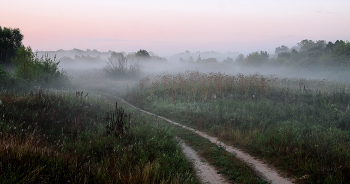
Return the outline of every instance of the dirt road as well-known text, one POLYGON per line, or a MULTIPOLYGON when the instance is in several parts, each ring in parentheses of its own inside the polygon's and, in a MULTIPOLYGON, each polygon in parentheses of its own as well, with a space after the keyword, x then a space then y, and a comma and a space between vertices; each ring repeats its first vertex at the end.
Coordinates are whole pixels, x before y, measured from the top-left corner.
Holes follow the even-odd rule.
POLYGON ((212 137, 204 133, 180 124, 170 120, 161 116, 156 115, 147 111, 145 111, 129 103, 122 99, 103 92, 99 93, 110 98, 114 98, 124 102, 126 104, 147 114, 155 116, 168 122, 179 126, 186 129, 190 130, 203 137, 206 138, 211 141, 211 142, 224 147, 228 152, 235 154, 236 157, 239 158, 245 162, 249 165, 264 179, 274 184, 287 184, 292 183, 292 179, 286 178, 283 177, 278 174, 277 171, 270 166, 266 164, 261 161, 254 158, 247 153, 244 152, 232 146, 227 145, 219 141, 216 137, 212 137))
POLYGON ((202 182, 202 183, 221 184, 226 184, 230 183, 226 181, 224 177, 217 173, 217 170, 206 162, 205 160, 201 159, 193 149, 185 144, 184 142, 180 141, 180 143, 183 149, 183 152, 189 160, 190 159, 194 164, 194 166, 196 170, 196 174, 201 178, 202 182))

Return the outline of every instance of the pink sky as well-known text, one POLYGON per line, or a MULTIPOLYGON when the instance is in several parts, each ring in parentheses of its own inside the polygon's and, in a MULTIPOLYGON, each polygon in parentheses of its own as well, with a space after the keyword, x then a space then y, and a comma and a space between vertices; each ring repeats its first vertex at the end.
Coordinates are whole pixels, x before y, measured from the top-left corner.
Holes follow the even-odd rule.
POLYGON ((241 1, 229 0, 194 0, 190 1, 178 0, 154 0, 150 1, 144 0, 115 1, 109 0, 79 0, 73 1, 63 0, 59 1, 51 0, 34 0, 28 1, 20 0, 2 1, 0 7, 0 26, 4 27, 19 28, 24 35, 23 45, 29 45, 35 50, 55 50, 62 49, 67 50, 75 48, 84 50, 89 49, 96 49, 102 51, 112 50, 117 51, 133 52, 142 49, 154 52, 164 56, 188 50, 192 52, 201 51, 236 52, 248 53, 259 50, 265 50, 273 54, 274 48, 283 44, 291 47, 303 39, 334 41, 338 39, 350 40, 350 0, 304 0, 284 1, 270 0, 266 1, 254 0, 241 1))

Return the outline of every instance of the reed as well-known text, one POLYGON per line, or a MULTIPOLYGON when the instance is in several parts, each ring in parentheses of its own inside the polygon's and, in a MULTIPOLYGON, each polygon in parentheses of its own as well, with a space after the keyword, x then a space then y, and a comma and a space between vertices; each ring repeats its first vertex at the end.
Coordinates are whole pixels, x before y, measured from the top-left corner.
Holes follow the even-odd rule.
POLYGON ((149 111, 168 117, 216 136, 222 140, 231 143, 263 158, 269 159, 278 167, 282 167, 288 172, 292 173, 305 182, 340 183, 350 181, 348 174, 350 165, 350 145, 348 133, 350 129, 349 121, 350 117, 349 103, 350 99, 350 84, 325 80, 316 80, 281 78, 272 75, 266 76, 257 74, 251 75, 240 74, 233 76, 217 73, 203 73, 191 71, 187 71, 176 75, 166 75, 166 84, 161 82, 164 78, 163 76, 154 76, 150 78, 151 82, 160 82, 155 97, 145 103, 140 96, 149 94, 151 87, 146 85, 142 91, 135 89, 128 94, 127 100, 149 111), (183 92, 172 93, 172 97, 165 95, 169 92, 163 89, 178 89, 180 85, 183 92), (168 98, 176 99, 176 106, 164 105, 168 98), (319 168, 333 168, 327 170, 319 168), (307 177, 300 178, 306 174, 307 177))

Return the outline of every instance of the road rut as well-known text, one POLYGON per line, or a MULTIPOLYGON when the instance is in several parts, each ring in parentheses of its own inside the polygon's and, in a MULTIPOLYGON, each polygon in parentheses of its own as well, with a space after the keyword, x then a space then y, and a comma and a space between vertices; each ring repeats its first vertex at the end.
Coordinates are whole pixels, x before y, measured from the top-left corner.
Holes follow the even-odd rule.
POLYGON ((223 147, 229 152, 235 154, 236 157, 242 160, 252 167, 258 174, 260 176, 265 180, 270 182, 274 184, 287 184, 292 183, 292 179, 286 178, 279 175, 277 171, 261 161, 254 158, 247 153, 244 152, 232 146, 227 145, 221 142, 215 137, 210 136, 204 133, 189 127, 185 126, 173 121, 161 116, 156 115, 147 111, 141 109, 133 105, 118 97, 110 95, 110 94, 102 92, 98 92, 101 94, 108 97, 115 98, 136 109, 137 109, 147 114, 155 116, 168 122, 179 126, 186 129, 190 130, 199 135, 209 140, 213 143, 214 143, 223 147))

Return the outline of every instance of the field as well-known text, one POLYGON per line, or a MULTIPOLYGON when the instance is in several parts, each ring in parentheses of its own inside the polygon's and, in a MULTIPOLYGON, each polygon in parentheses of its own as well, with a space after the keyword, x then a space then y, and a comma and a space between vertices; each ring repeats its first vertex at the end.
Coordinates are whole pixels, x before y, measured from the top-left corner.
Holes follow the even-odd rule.
POLYGON ((350 164, 349 160, 350 116, 349 105, 350 95, 348 90, 350 84, 324 80, 282 79, 272 76, 250 75, 246 76, 241 74, 235 76, 216 73, 209 74, 191 71, 175 75, 167 74, 147 77, 140 81, 138 85, 125 96, 126 100, 144 109, 166 117, 217 137, 221 140, 238 147, 254 155, 271 163, 281 170, 297 177, 300 182, 311 183, 345 183, 350 180, 348 173, 350 164))
POLYGON ((1 114, 0 123, 0 179, 1 183, 116 183, 198 183, 192 165, 186 159, 182 153, 181 148, 174 137, 175 128, 157 121, 156 119, 133 110, 119 107, 115 103, 110 103, 91 93, 67 91, 39 91, 35 93, 24 94, 18 94, 2 90, 0 94, 0 110, 1 114))
POLYGON ((116 80, 105 78, 101 70, 72 71, 72 83, 75 88, 58 90, 51 89, 26 92, 2 90, 0 94, 1 170, 0 181, 4 183, 45 183, 49 181, 56 183, 200 183, 201 179, 197 176, 193 165, 185 156, 179 143, 179 138, 197 151, 200 157, 216 168, 229 182, 244 183, 267 183, 245 163, 221 147, 214 144, 192 132, 170 124, 156 117, 141 112, 114 98, 101 96, 102 92, 117 96, 142 109, 175 121, 217 138, 228 145, 236 147, 276 168, 280 174, 297 183, 345 183, 349 181, 350 152, 349 141, 350 137, 349 84, 335 81, 285 78, 279 78, 273 75, 265 76, 257 74, 251 75, 230 75, 219 73, 203 73, 196 71, 190 71, 174 74, 148 75, 140 80, 116 80))
POLYGON ((2 20, 0 26, 0 184, 82 183, 169 184, 293 184, 350 184, 350 43, 349 39, 350 21, 350 1, 317 3, 304 1, 277 2, 247 1, 173 1, 90 1, 82 3, 19 1, 14 0, 0 3, 0 17, 12 17, 2 20))

